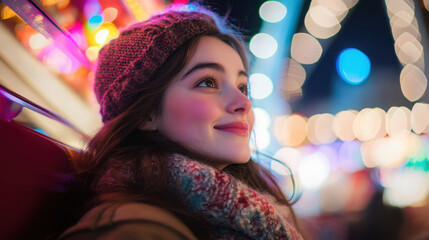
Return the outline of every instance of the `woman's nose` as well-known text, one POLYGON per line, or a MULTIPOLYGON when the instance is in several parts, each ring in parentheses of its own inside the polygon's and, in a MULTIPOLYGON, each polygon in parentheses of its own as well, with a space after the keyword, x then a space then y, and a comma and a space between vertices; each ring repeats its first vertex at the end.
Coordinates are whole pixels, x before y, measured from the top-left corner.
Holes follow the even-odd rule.
POLYGON ((235 88, 235 89, 231 91, 230 96, 227 98, 230 98, 228 102, 227 109, 228 112, 233 113, 248 113, 252 106, 252 104, 249 98, 240 91, 239 89, 235 88))

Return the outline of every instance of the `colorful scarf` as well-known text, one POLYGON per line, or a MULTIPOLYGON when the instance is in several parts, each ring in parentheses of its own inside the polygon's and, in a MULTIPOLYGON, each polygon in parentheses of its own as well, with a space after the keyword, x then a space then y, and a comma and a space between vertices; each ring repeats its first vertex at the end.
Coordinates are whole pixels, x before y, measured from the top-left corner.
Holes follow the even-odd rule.
POLYGON ((265 239, 269 240, 280 239, 302 239, 302 237, 295 227, 288 211, 287 206, 281 206, 275 203, 275 198, 261 194, 231 176, 216 169, 181 155, 175 153, 167 164, 171 171, 171 179, 169 187, 169 192, 175 197, 180 200, 183 206, 189 211, 200 216, 213 226, 218 239, 265 239))
MULTIPOLYGON (((170 171, 170 177, 168 193, 172 198, 177 199, 185 209, 207 221, 214 231, 217 239, 259 239, 273 240, 277 239, 286 240, 299 240, 304 239, 297 230, 290 212, 289 207, 276 203, 275 198, 270 195, 261 194, 230 175, 203 163, 178 154, 173 154, 167 163, 170 171)), ((100 193, 107 189, 124 184, 115 177, 119 174, 126 178, 133 178, 130 164, 116 162, 108 168, 104 175, 96 182, 94 191, 100 193)))

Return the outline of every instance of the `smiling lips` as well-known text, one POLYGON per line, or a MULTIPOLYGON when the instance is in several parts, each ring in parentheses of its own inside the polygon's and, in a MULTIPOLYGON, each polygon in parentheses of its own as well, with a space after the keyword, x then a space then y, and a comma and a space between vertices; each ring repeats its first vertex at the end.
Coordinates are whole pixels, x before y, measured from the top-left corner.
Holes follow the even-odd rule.
POLYGON ((247 136, 249 135, 249 124, 245 122, 234 122, 230 123, 219 125, 214 126, 215 129, 227 132, 233 133, 238 135, 247 136))

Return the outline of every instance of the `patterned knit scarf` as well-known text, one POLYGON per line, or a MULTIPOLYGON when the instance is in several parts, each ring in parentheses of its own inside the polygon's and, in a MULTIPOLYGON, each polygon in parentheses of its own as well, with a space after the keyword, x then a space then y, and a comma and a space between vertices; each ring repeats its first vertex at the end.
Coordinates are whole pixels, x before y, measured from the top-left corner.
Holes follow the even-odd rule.
MULTIPOLYGON (((277 239, 286 240, 299 240, 304 239, 297 230, 288 207, 277 203, 272 195, 264 195, 252 189, 242 182, 227 174, 200 162, 178 154, 173 154, 167 162, 171 178, 169 182, 168 193, 172 198, 177 199, 186 210, 206 220, 214 231, 217 239, 242 239, 273 240, 277 239)), ((94 186, 96 192, 101 193, 108 189, 122 186, 123 182, 119 181, 117 176, 121 174, 122 178, 133 179, 132 168, 130 164, 116 162, 109 167, 103 176, 97 180, 94 186)))
POLYGON ((167 164, 171 171, 171 179, 169 187, 169 192, 175 197, 180 200, 187 210, 204 218, 207 222, 213 226, 218 239, 265 239, 269 240, 280 239, 302 239, 302 237, 296 229, 286 206, 276 205, 274 198, 263 195, 253 190, 243 183, 235 179, 229 175, 209 166, 175 153, 167 164))

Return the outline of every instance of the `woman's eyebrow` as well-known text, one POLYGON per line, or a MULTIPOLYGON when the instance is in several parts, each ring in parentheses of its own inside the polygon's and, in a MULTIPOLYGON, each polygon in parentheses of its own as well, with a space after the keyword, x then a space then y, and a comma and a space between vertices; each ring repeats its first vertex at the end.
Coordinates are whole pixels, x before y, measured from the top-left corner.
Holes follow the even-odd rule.
MULTIPOLYGON (((183 75, 182 79, 189 75, 194 71, 206 68, 210 68, 215 70, 220 71, 224 73, 225 71, 224 67, 220 64, 212 62, 202 62, 204 63, 199 63, 194 66, 188 71, 183 75)), ((239 70, 239 75, 243 75, 247 77, 248 77, 248 75, 245 71, 241 70, 240 72, 239 70)))

